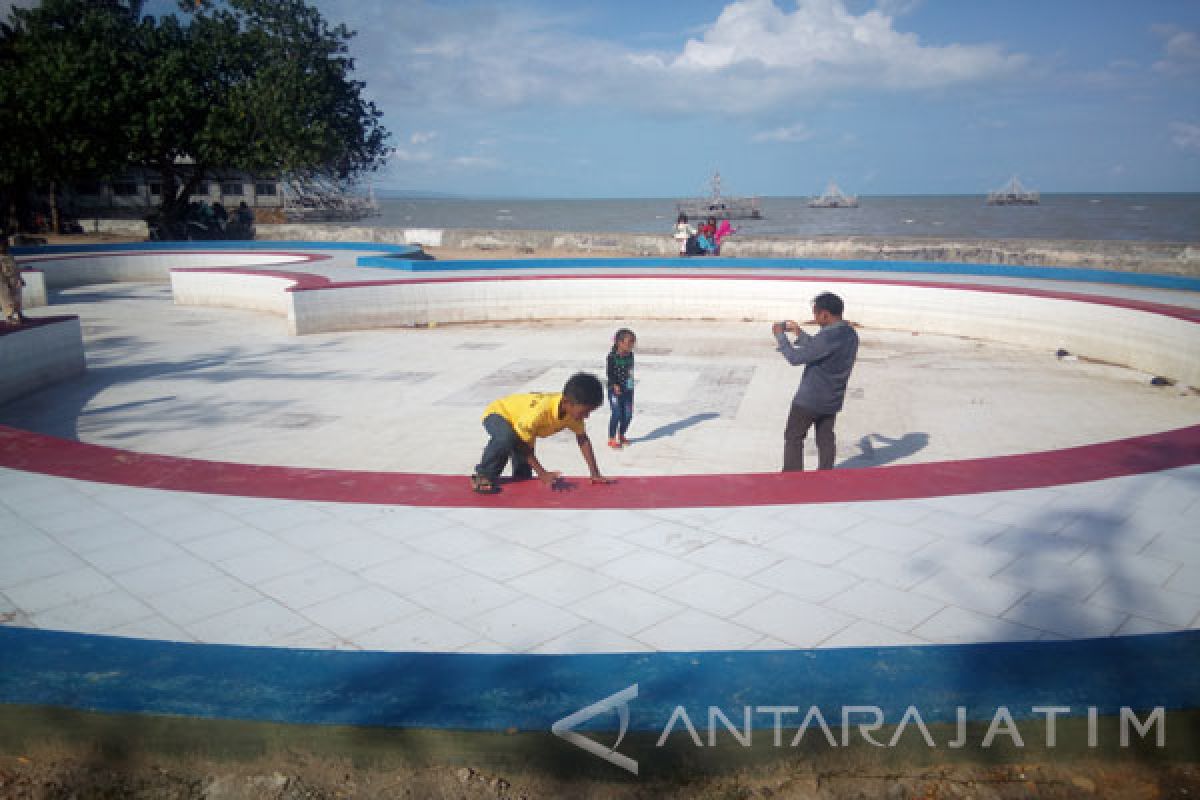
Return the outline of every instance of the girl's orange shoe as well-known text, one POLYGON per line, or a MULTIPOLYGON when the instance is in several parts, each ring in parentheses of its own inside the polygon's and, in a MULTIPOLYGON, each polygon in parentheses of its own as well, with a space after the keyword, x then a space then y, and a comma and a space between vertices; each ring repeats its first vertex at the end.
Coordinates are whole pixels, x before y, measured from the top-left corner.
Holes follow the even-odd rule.
POLYGON ((617 439, 608 439, 608 447, 616 449, 620 449, 622 445, 617 439))

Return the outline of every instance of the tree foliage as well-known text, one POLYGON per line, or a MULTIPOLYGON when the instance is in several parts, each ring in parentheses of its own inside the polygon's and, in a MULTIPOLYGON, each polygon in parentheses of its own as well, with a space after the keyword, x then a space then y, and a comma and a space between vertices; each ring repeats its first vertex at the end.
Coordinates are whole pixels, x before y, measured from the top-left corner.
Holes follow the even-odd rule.
POLYGON ((118 136, 128 103, 122 78, 130 75, 133 62, 131 51, 141 3, 65 0, 45 0, 38 9, 13 8, 11 24, 0 24, 0 154, 0 184, 7 203, 36 185, 110 173, 128 156, 118 136))
POLYGON ((264 174, 320 174, 344 181, 381 166, 387 150, 381 112, 363 96, 364 83, 354 80, 349 44, 354 34, 343 25, 332 26, 304 0, 181 0, 179 13, 156 18, 143 16, 141 0, 45 0, 35 9, 13 9, 10 25, 0 26, 0 183, 10 186, 111 176, 132 165, 153 168, 163 176, 162 211, 177 216, 195 185, 225 168, 264 174))

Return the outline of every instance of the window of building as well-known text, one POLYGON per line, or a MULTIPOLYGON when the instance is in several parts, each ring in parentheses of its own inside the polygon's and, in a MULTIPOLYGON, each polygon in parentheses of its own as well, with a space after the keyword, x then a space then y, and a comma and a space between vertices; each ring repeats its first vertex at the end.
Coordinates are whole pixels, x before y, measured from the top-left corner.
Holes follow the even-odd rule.
POLYGON ((138 193, 138 186, 136 182, 131 180, 118 180, 112 182, 112 188, 114 196, 136 196, 138 193))
POLYGON ((192 192, 192 197, 207 197, 210 193, 209 182, 205 181, 201 181, 192 192))
POLYGON ((243 184, 239 182, 223 182, 221 185, 221 194, 227 196, 242 196, 244 191, 243 184))
POLYGON ((149 192, 151 196, 161 196, 162 192, 162 183, 158 181, 153 181, 149 183, 149 192))
POLYGON ((76 187, 80 195, 101 195, 101 185, 97 182, 85 182, 78 183, 76 187))
POLYGON ((255 184, 255 194, 259 196, 275 196, 277 192, 276 184, 265 182, 259 182, 255 184))

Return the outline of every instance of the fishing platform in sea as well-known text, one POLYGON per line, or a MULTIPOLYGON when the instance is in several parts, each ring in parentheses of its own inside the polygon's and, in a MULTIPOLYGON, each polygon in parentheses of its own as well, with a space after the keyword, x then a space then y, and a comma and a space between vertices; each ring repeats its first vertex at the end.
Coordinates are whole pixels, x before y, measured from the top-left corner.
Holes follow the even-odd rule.
POLYGON ((987 200, 987 205, 1040 205, 1040 192, 1028 189, 1014 175, 1009 182, 999 189, 988 193, 987 200))

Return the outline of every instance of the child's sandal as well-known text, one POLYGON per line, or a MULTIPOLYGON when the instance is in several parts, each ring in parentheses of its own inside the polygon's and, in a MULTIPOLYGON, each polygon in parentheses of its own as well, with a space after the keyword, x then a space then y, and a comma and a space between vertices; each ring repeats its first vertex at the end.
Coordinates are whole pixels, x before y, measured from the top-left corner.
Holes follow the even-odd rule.
POLYGON ((497 487, 491 478, 483 475, 476 474, 471 476, 471 483, 473 491, 482 494, 492 494, 498 491, 497 487))

